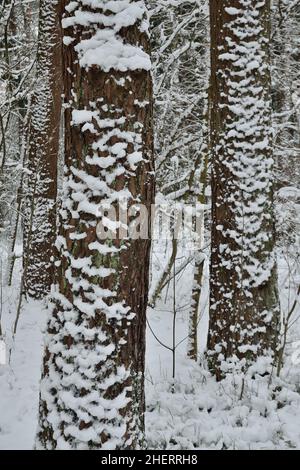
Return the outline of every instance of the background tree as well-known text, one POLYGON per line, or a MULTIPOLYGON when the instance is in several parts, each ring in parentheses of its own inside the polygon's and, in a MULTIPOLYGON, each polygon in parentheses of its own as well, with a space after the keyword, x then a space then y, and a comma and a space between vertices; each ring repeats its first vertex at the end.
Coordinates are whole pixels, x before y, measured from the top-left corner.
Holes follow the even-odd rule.
POLYGON ((210 291, 210 321, 208 347, 210 364, 219 379, 222 375, 222 363, 236 357, 250 363, 258 356, 271 354, 276 346, 279 317, 274 239, 272 156, 270 73, 270 1, 229 0, 222 2, 210 0, 211 39, 211 76, 210 131, 212 162, 212 233, 210 291))
POLYGON ((53 280, 53 264, 51 260, 56 233, 57 168, 58 164, 62 93, 62 71, 61 62, 62 50, 61 46, 62 42, 60 19, 60 2, 56 0, 41 0, 39 14, 39 32, 36 71, 36 78, 31 106, 29 133, 28 158, 27 168, 28 174, 26 190, 24 252, 23 261, 25 292, 32 297, 42 298, 50 291, 50 287, 53 280))
POLYGON ((298 186, 300 173, 299 166, 299 151, 300 147, 299 136, 299 92, 300 88, 299 65, 300 58, 299 43, 299 33, 300 5, 299 1, 291 0, 277 0, 273 2, 272 15, 271 49, 272 69, 272 95, 273 115, 274 137, 274 154, 276 166, 277 188, 284 186, 298 186))
MULTIPOLYGON (((151 8, 151 21, 154 80, 154 92, 155 152, 157 165, 156 178, 157 201, 167 205, 170 209, 177 204, 189 204, 195 207, 196 203, 204 203, 207 178, 207 125, 206 121, 208 65, 207 56, 208 45, 207 4, 206 0, 196 1, 180 0, 176 2, 167 2, 159 0, 154 0, 150 2, 151 8)), ((150 304, 154 306, 172 277, 174 264, 183 253, 194 266, 194 280, 191 292, 192 298, 189 314, 190 318, 190 328, 188 350, 188 356, 197 359, 197 336, 204 255, 187 248, 191 240, 185 239, 181 240, 175 239, 167 247, 166 263, 160 268, 159 276, 153 283, 150 304)), ((181 272, 186 260, 177 263, 177 271, 181 272)))
POLYGON ((32 89, 36 45, 35 41, 36 11, 36 1, 25 3, 19 0, 4 0, 0 6, 0 142, 0 230, 3 234, 5 241, 13 235, 16 215, 17 211, 17 191, 24 172, 23 147, 26 118, 28 105, 32 89))
POLYGON ((271 56, 272 60, 272 98, 273 116, 275 169, 276 183, 275 189, 276 225, 276 242, 277 252, 286 271, 287 289, 281 289, 281 322, 280 347, 277 371, 279 375, 284 362, 290 327, 297 321, 297 305, 300 289, 298 276, 300 255, 299 232, 299 215, 300 189, 299 184, 300 166, 299 162, 300 152, 299 128, 300 120, 300 75, 299 71, 300 51, 300 2, 295 0, 275 0, 272 6, 271 56))

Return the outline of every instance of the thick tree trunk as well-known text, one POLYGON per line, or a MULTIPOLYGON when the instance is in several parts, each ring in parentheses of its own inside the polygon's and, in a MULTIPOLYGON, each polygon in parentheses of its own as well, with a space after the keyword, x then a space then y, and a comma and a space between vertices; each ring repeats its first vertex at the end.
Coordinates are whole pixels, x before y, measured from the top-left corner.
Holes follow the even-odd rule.
POLYGON ((210 324, 209 330, 208 353, 211 367, 218 379, 222 377, 222 362, 235 358, 244 359, 245 365, 261 355, 269 355, 276 345, 278 329, 278 301, 273 219, 272 182, 271 106, 270 99, 269 46, 270 6, 269 0, 228 0, 224 1, 210 0, 211 36, 211 84, 210 131, 212 158, 212 238, 211 261, 210 324))
POLYGON ((153 199, 152 86, 150 72, 149 41, 145 20, 144 2, 128 1, 122 2, 99 2, 99 6, 74 5, 74 2, 63 1, 67 12, 63 21, 65 29, 64 66, 65 95, 67 106, 65 117, 65 169, 63 202, 57 247, 60 251, 60 262, 54 312, 49 322, 40 403, 40 427, 36 446, 45 448, 108 449, 131 449, 143 445, 144 413, 145 402, 144 397, 145 328, 148 287, 150 240, 113 238, 106 240, 100 239, 97 224, 101 221, 100 206, 106 203, 109 211, 122 198, 130 208, 137 203, 145 204, 149 210, 153 199))
POLYGON ((56 0, 40 0, 40 10, 36 84, 32 102, 32 111, 28 157, 28 168, 30 172, 28 179, 28 190, 25 210, 26 214, 24 244, 24 250, 25 292, 30 296, 37 298, 42 298, 50 291, 50 287, 53 281, 53 265, 51 261, 56 232, 57 165, 59 146, 59 136, 61 112, 62 78, 61 58, 62 54, 61 44, 62 40, 60 20, 60 2, 56 0), (33 206, 32 226, 29 226, 30 213, 33 206))

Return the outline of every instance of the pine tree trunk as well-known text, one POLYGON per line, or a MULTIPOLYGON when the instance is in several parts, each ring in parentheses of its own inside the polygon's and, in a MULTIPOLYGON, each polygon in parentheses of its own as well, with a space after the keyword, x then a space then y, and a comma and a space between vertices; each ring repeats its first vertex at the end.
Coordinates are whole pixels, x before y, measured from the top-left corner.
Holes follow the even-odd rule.
MULTIPOLYGON (((272 81, 272 97, 274 114, 277 114, 275 125, 277 129, 275 142, 276 148, 276 177, 277 175, 276 188, 277 192, 282 186, 297 186, 299 179, 299 172, 297 168, 299 164, 299 154, 296 150, 299 139, 299 130, 296 115, 297 105, 294 111, 293 97, 295 93, 295 77, 293 73, 293 64, 295 55, 293 42, 290 36, 299 37, 299 31, 294 31, 293 25, 290 24, 288 20, 289 14, 293 18, 295 14, 288 13, 284 10, 280 12, 279 18, 274 25, 272 35, 272 63, 275 70, 277 70, 272 81)), ((285 2, 283 6, 288 7, 289 2, 285 2)), ((281 227, 278 227, 280 232, 281 227)))
POLYGON ((144 395, 145 330, 148 287, 150 240, 113 238, 106 240, 99 238, 100 205, 107 203, 107 208, 116 207, 120 198, 125 199, 129 208, 138 202, 150 208, 154 193, 153 176, 152 90, 150 70, 149 44, 143 2, 128 1, 122 2, 99 2, 99 6, 88 7, 80 5, 81 10, 72 2, 63 2, 68 12, 63 20, 65 34, 63 51, 65 95, 67 106, 65 117, 65 169, 63 201, 57 248, 61 251, 54 311, 48 326, 40 405, 40 426, 36 447, 48 448, 105 449, 132 449, 143 445, 144 415, 145 400, 144 395), (80 22, 80 15, 87 20, 80 22))
POLYGON ((274 251, 274 234, 272 188, 272 152, 269 53, 270 1, 230 0, 224 1, 210 0, 211 36, 211 82, 210 131, 212 158, 212 238, 211 261, 210 324, 209 330, 208 353, 211 367, 218 379, 222 377, 222 363, 234 357, 244 359, 245 365, 261 355, 268 355, 274 350, 278 332, 278 304, 276 262, 274 251))
POLYGON ((26 274, 24 281, 26 294, 36 298, 42 298, 50 291, 50 287, 53 281, 53 265, 51 261, 56 232, 57 165, 59 146, 59 135, 60 127, 62 84, 61 61, 62 51, 61 47, 60 4, 59 0, 41 0, 40 5, 39 34, 37 60, 37 73, 35 89, 32 102, 32 111, 28 157, 28 168, 30 172, 27 183, 27 192, 25 212, 24 249, 23 263, 26 274), (34 209, 32 226, 29 226, 28 222, 32 204, 34 209))

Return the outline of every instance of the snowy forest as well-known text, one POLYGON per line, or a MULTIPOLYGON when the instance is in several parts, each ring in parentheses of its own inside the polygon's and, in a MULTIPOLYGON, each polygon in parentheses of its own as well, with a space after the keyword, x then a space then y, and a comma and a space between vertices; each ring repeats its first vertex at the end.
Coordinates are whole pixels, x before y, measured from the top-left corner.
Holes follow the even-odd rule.
POLYGON ((300 0, 0 0, 0 450, 40 450, 163 451, 170 452, 210 450, 300 450, 300 0))

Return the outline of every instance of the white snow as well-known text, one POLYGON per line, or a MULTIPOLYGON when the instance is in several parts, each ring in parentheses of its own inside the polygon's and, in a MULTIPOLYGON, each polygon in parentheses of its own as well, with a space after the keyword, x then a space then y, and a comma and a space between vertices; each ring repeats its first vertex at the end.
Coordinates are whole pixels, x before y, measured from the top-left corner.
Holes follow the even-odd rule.
MULTIPOLYGON (((75 13, 63 19, 62 24, 65 31, 69 28, 76 27, 76 25, 87 26, 97 25, 98 28, 95 33, 90 39, 82 40, 75 46, 81 67, 99 66, 105 73, 112 69, 121 71, 142 69, 143 70, 151 70, 151 61, 148 53, 144 51, 140 47, 125 43, 124 39, 119 33, 122 29, 140 22, 140 27, 141 31, 147 31, 147 24, 145 20, 145 9, 144 2, 140 1, 130 2, 130 0, 120 0, 113 2, 85 0, 82 4, 92 8, 102 9, 103 13, 89 11, 82 9, 76 9, 77 5, 76 3, 69 8, 69 13, 75 13)), ((69 40, 67 34, 64 39, 64 44, 67 46, 74 42, 69 40)))

